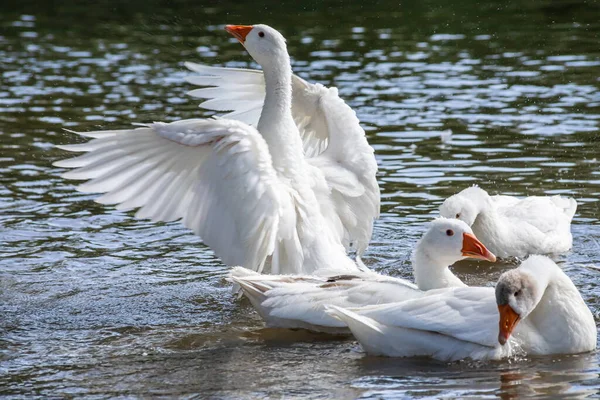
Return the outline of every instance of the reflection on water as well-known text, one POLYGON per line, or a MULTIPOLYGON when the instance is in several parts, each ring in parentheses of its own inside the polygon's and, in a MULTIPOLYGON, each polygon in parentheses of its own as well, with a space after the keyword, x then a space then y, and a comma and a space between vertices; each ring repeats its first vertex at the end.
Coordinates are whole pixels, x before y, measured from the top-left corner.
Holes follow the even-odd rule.
MULTIPOLYGON (((49 164, 65 155, 51 146, 74 140, 62 127, 84 130, 125 127, 131 123, 207 116, 185 92, 183 60, 242 67, 254 65, 238 43, 222 31, 222 24, 262 22, 275 26, 286 35, 295 71, 302 77, 338 87, 342 96, 355 108, 378 155, 383 206, 366 260, 377 271, 410 278, 410 250, 443 199, 475 182, 494 192, 519 195, 572 194, 580 203, 573 228, 575 249, 557 260, 580 289, 596 317, 600 309, 598 297, 600 172, 599 168, 600 68, 598 5, 583 1, 477 2, 445 2, 434 0, 401 4, 386 1, 349 4, 336 2, 264 2, 264 8, 225 0, 210 6, 184 1, 77 4, 10 0, 0 5, 0 243, 0 394, 8 397, 192 395, 227 397, 442 397, 495 396, 506 398, 559 395, 584 397, 598 392, 600 367, 597 353, 483 363, 465 362, 446 364, 424 359, 399 360, 364 356, 351 337, 265 329, 247 302, 236 303, 224 278, 228 271, 196 237, 177 224, 153 224, 89 201, 94 197, 78 193, 49 164)), ((510 266, 463 262, 453 268, 470 285, 488 285, 510 266)))
POLYGON ((563 356, 536 358, 507 362, 496 362, 488 363, 468 361, 450 364, 434 363, 425 359, 399 361, 384 358, 366 357, 362 361, 368 375, 354 381, 354 386, 369 390, 361 397, 378 398, 382 396, 429 396, 436 397, 496 396, 506 399, 521 398, 531 396, 554 396, 577 395, 583 397, 594 394, 598 391, 593 385, 599 384, 598 374, 590 371, 598 366, 594 356, 586 355, 563 356), (523 369, 523 363, 528 367, 523 369))

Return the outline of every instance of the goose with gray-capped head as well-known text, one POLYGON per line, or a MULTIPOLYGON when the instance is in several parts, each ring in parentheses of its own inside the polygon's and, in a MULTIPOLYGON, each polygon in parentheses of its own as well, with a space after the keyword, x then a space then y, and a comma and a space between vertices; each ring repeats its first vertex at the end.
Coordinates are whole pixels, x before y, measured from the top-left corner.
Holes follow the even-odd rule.
POLYGON ((523 198, 501 195, 491 196, 484 190, 477 186, 472 186, 446 199, 440 207, 440 216, 460 219, 470 225, 475 233, 486 246, 500 258, 517 257, 522 258, 532 254, 556 254, 568 251, 572 246, 572 237, 570 226, 578 204, 573 198, 558 196, 531 196, 523 198))
POLYGON ((83 144, 57 146, 62 149, 87 154, 54 163, 56 167, 75 168, 63 174, 64 178, 89 180, 76 188, 83 192, 105 193, 95 201, 105 204, 115 204, 118 209, 139 209, 135 217, 161 221, 179 220, 202 238, 226 265, 240 265, 254 271, 266 270, 274 274, 319 274, 320 269, 335 269, 340 273, 359 272, 363 267, 346 256, 346 249, 354 242, 359 258, 371 237, 373 219, 379 214, 379 191, 375 177, 377 168, 373 153, 353 111, 337 95, 337 90, 309 83, 293 75, 285 41, 280 33, 266 25, 246 26, 229 25, 225 29, 238 39, 263 68, 262 72, 189 66, 210 74, 191 81, 217 87, 195 91, 200 96, 216 95, 205 107, 253 107, 259 99, 260 106, 252 123, 242 118, 241 110, 219 119, 188 119, 168 123, 156 122, 134 129, 85 132, 79 134, 93 139, 83 144), (310 157, 305 151, 312 148, 310 157))
POLYGON ((462 287, 467 286, 447 268, 458 261, 467 258, 480 259, 493 262, 496 258, 473 234, 469 226, 460 220, 440 218, 433 221, 426 232, 416 245, 412 255, 412 266, 416 285, 402 279, 388 276, 369 271, 335 276, 301 276, 263 275, 241 268, 234 268, 230 276, 231 280, 238 284, 268 326, 288 328, 304 328, 316 331, 331 332, 347 332, 346 324, 324 312, 324 304, 333 304, 344 307, 354 307, 395 302, 419 297, 427 290, 450 287, 462 287))
POLYGON ((438 360, 449 361, 467 358, 476 359, 498 359, 519 354, 539 355, 583 353, 596 349, 596 324, 593 316, 572 281, 552 260, 544 256, 534 255, 525 260, 519 267, 501 275, 496 287, 466 287, 432 290, 415 299, 386 305, 349 309, 339 307, 334 305, 326 307, 327 312, 346 323, 365 351, 370 354, 402 357, 415 356, 429 356, 438 360))

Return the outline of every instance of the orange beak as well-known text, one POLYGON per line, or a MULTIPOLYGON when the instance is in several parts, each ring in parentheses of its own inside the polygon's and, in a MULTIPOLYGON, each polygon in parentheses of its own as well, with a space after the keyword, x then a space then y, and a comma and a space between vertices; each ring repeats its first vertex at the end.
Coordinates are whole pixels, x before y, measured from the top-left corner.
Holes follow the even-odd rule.
POLYGON ((462 255, 466 257, 485 260, 492 262, 496 262, 496 256, 487 249, 473 234, 467 233, 463 233, 463 240, 462 255))
POLYGON ((248 34, 253 28, 253 26, 235 25, 226 25, 225 30, 231 34, 240 41, 240 43, 244 44, 246 37, 248 34))
POLYGON ((507 304, 503 305, 498 305, 498 309, 500 314, 499 331, 498 340, 501 345, 503 345, 507 342, 515 327, 520 320, 519 315, 507 304))

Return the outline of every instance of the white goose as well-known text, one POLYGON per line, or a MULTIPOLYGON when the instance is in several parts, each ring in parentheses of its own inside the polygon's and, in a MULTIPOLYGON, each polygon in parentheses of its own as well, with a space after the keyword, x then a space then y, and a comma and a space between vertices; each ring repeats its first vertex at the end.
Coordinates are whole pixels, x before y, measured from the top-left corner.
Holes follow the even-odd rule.
MULTIPOLYGON (((291 74, 291 115, 300 135, 309 172, 315 175, 315 195, 329 224, 337 227, 341 224, 342 242, 347 249, 353 246, 359 259, 367 247, 372 235, 373 221, 379 216, 380 192, 376 178, 377 166, 372 147, 368 143, 354 111, 339 97, 337 89, 309 83, 296 75, 291 74)), ((185 79, 192 84, 208 87, 189 91, 189 95, 207 100, 199 105, 203 108, 215 111, 230 111, 220 117, 242 121, 257 128, 262 135, 260 120, 269 122, 272 116, 262 114, 270 109, 265 107, 266 101, 272 100, 272 94, 266 82, 268 71, 264 67, 280 57, 267 48, 256 50, 252 37, 245 36, 251 27, 237 27, 227 26, 228 30, 241 41, 255 61, 263 67, 263 71, 249 69, 212 67, 189 62, 184 63, 189 69, 200 74, 190 76, 185 79)), ((271 30, 279 42, 271 47, 285 47, 284 39, 277 31, 265 25, 254 25, 255 30, 263 29, 264 34, 271 30)), ((282 109, 275 109, 275 114, 280 114, 282 109)))
POLYGON ((594 318, 574 284, 554 262, 547 257, 535 255, 530 257, 517 268, 501 275, 496 288, 480 287, 466 287, 432 290, 415 299, 379 306, 369 306, 351 310, 335 306, 327 307, 327 311, 347 324, 366 352, 371 354, 391 356, 428 356, 444 361, 450 361, 467 358, 478 359, 498 359, 524 352, 531 355, 572 354, 595 350, 597 333, 594 318))
POLYGON ((512 257, 525 257, 531 254, 554 254, 568 251, 572 246, 572 237, 569 226, 577 208, 577 202, 572 198, 557 196, 548 197, 538 196, 532 196, 521 199, 510 196, 491 196, 484 190, 474 185, 446 199, 440 207, 440 215, 449 218, 457 218, 464 221, 471 226, 478 238, 493 252, 499 257, 503 258, 512 257))
MULTIPOLYGON (((118 209, 140 208, 135 217, 163 221, 182 220, 183 224, 194 231, 227 265, 240 265, 255 271, 262 271, 266 261, 272 274, 314 274, 321 269, 356 272, 360 269, 346 254, 345 245, 355 242, 360 256, 370 239, 373 221, 379 211, 379 191, 375 177, 377 168, 373 153, 353 111, 338 97, 336 90, 309 84, 293 76, 284 38, 276 30, 264 25, 250 26, 227 26, 227 30, 242 42, 250 54, 264 68, 259 77, 265 93, 257 129, 243 122, 230 119, 192 119, 166 123, 151 123, 136 129, 87 132, 79 135, 94 138, 86 143, 57 147, 70 151, 88 153, 78 157, 57 162, 56 166, 76 169, 63 174, 64 178, 91 180, 79 186, 78 191, 107 193, 96 200, 104 204, 116 204, 118 209), (292 109, 303 108, 303 124, 324 142, 317 157, 306 159, 298 126, 294 121, 292 109), (295 97, 299 90, 303 101, 292 103, 292 83, 295 97)), ((227 83, 237 82, 237 72, 227 71, 227 83)), ((244 90, 240 90, 234 105, 244 98, 244 90)))
POLYGON ((241 268, 234 268, 230 276, 231 280, 239 285, 269 327, 300 328, 326 332, 347 332, 346 324, 324 312, 324 305, 333 304, 343 307, 355 307, 396 302, 422 296, 424 290, 449 287, 462 287, 467 286, 447 267, 464 258, 474 258, 495 261, 495 256, 486 249, 473 234, 469 226, 462 221, 451 219, 439 218, 431 223, 430 227, 417 244, 412 255, 412 264, 417 286, 403 279, 383 275, 370 271, 334 276, 305 276, 263 275, 241 268))

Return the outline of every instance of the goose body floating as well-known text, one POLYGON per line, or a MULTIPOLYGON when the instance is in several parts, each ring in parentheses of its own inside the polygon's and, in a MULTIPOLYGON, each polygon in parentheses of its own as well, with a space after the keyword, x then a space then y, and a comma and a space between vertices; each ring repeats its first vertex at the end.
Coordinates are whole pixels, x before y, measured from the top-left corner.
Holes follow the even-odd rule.
POLYGON ((522 198, 501 195, 491 196, 484 190, 475 185, 447 198, 440 207, 440 216, 450 218, 458 218, 471 226, 476 236, 499 258, 518 257, 523 258, 532 254, 556 254, 568 251, 572 246, 572 237, 570 226, 577 207, 576 201, 572 198, 557 196, 533 196, 522 198))
POLYGON ((242 266, 254 271, 266 270, 274 274, 318 274, 321 269, 343 272, 358 272, 362 263, 355 263, 345 253, 354 244, 359 259, 371 237, 373 221, 379 214, 379 190, 375 176, 377 167, 373 152, 354 112, 338 97, 336 89, 308 83, 293 74, 284 38, 279 32, 265 25, 247 26, 229 26, 225 28, 241 42, 263 69, 259 71, 202 67, 189 63, 191 68, 211 75, 189 78, 192 82, 215 87, 196 90, 192 94, 213 99, 203 104, 204 108, 237 110, 219 119, 188 119, 169 123, 155 122, 136 129, 83 132, 78 134, 93 139, 85 143, 58 147, 65 150, 86 153, 78 157, 57 162, 56 166, 74 169, 63 174, 64 178, 88 180, 76 188, 83 192, 105 193, 95 201, 104 204, 115 204, 117 209, 139 209, 135 217, 161 221, 179 220, 202 238, 228 266, 242 266))
POLYGON ((506 272, 500 277, 495 289, 490 287, 460 287, 432 290, 414 299, 396 303, 348 309, 332 305, 326 307, 327 312, 346 323, 365 351, 370 354, 399 357, 418 356, 428 356, 445 362, 468 358, 475 359, 499 359, 523 353, 531 355, 572 354, 591 351, 596 348, 596 326, 594 317, 571 280, 553 261, 544 256, 535 255, 528 258, 517 268, 506 272))
POLYGON ((483 259, 492 262, 496 259, 474 235, 470 227, 460 220, 439 218, 431 223, 429 228, 417 244, 412 255, 412 264, 416 285, 403 279, 383 275, 370 271, 359 272, 334 276, 301 276, 261 275, 243 268, 234 268, 230 276, 231 280, 238 284, 268 326, 284 328, 301 328, 326 332, 348 332, 345 323, 326 313, 323 305, 332 304, 345 308, 396 302, 422 296, 425 290, 450 287, 466 287, 464 283, 450 271, 449 266, 462 259, 469 258, 483 259))

